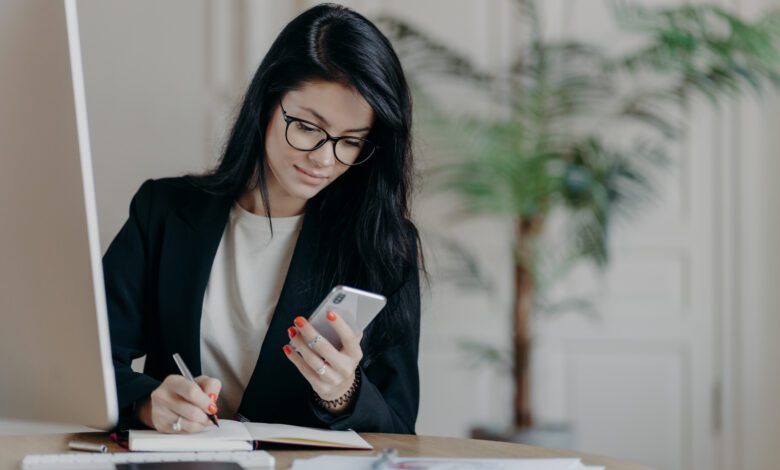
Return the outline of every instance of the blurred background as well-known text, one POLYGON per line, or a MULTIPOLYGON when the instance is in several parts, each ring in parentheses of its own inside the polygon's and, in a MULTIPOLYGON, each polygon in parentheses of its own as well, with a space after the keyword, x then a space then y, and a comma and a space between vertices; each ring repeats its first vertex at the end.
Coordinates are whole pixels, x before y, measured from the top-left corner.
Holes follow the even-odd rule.
MULTIPOLYGON (((779 0, 719 0, 715 2, 563 0, 366 0, 342 2, 373 20, 393 41, 415 90, 416 156, 420 175, 412 212, 423 239, 432 282, 424 293, 420 369, 423 388, 417 434, 504 439, 620 457, 660 469, 775 469, 780 389, 780 288, 779 142, 780 105, 777 50, 779 0)), ((78 0, 102 247, 104 251, 128 216, 129 201, 144 179, 204 170, 214 164, 248 81, 276 35, 291 18, 318 2, 255 0, 78 0)), ((30 432, 51 432, 62 427, 29 425, 30 432)))

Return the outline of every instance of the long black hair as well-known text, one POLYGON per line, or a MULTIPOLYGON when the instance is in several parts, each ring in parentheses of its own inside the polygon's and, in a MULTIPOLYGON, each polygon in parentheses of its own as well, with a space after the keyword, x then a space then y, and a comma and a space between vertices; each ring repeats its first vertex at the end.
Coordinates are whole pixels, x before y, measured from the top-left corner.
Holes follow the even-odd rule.
MULTIPOLYGON (((266 212, 271 216, 265 172, 265 129, 274 110, 285 93, 317 80, 340 83, 355 88, 373 109, 375 120, 368 137, 380 147, 364 164, 352 167, 306 203, 307 218, 312 211, 320 218, 317 265, 318 278, 313 287, 316 294, 323 295, 334 285, 343 284, 391 295, 397 291, 404 281, 417 276, 418 270, 424 270, 418 234, 410 219, 409 201, 414 177, 412 143, 412 99, 400 62, 389 41, 372 22, 349 8, 333 4, 320 4, 295 17, 279 34, 259 66, 247 90, 218 165, 206 174, 187 176, 192 183, 209 192, 237 199, 247 191, 259 189, 266 212)), ((393 300, 375 320, 363 344, 367 358, 391 346, 420 319, 411 318, 417 300, 405 295, 393 295, 393 300)))

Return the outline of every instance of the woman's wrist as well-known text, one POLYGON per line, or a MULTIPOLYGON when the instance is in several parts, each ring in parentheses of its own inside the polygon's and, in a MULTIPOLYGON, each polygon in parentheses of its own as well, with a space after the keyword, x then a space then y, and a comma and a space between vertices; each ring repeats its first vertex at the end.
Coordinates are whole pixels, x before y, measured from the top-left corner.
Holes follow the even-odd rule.
POLYGON ((349 389, 342 395, 332 400, 325 400, 319 396, 316 392, 313 392, 314 401, 317 406, 333 415, 339 415, 344 413, 350 408, 357 396, 361 380, 361 373, 359 368, 356 369, 352 383, 349 389))
POLYGON ((136 420, 142 423, 146 426, 152 428, 154 427, 151 420, 151 399, 149 396, 148 398, 141 400, 135 402, 134 407, 133 413, 136 420))

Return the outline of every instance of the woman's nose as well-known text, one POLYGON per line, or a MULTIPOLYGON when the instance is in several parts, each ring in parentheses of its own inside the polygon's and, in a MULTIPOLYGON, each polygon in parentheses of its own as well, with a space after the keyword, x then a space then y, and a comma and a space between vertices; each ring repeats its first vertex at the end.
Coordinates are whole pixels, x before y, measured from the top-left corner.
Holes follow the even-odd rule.
POLYGON ((321 167, 325 167, 333 165, 336 161, 335 156, 335 142, 327 142, 319 148, 309 153, 309 159, 321 167))

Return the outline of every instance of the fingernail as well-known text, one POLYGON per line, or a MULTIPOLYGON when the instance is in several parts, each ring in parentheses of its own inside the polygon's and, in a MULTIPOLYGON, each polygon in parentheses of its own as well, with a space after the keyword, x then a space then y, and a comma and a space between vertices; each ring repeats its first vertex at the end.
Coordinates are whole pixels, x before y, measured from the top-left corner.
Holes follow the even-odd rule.
POLYGON ((289 329, 288 327, 288 334, 290 338, 294 338, 296 336, 297 332, 297 331, 294 327, 290 327, 289 329))
POLYGON ((300 328, 304 327, 305 323, 305 321, 303 317, 299 316, 294 319, 294 321, 295 325, 300 328))
POLYGON ((326 316, 326 318, 330 321, 335 321, 337 317, 335 313, 333 311, 329 311, 326 316))
POLYGON ((292 350, 289 345, 284 345, 283 348, 284 352, 288 355, 292 353, 292 350))
POLYGON ((213 403, 209 405, 208 410, 210 414, 216 414, 218 410, 218 407, 214 404, 213 403))
POLYGON ((217 398, 217 395, 214 393, 209 393, 208 395, 212 402, 212 403, 216 402, 217 398))

